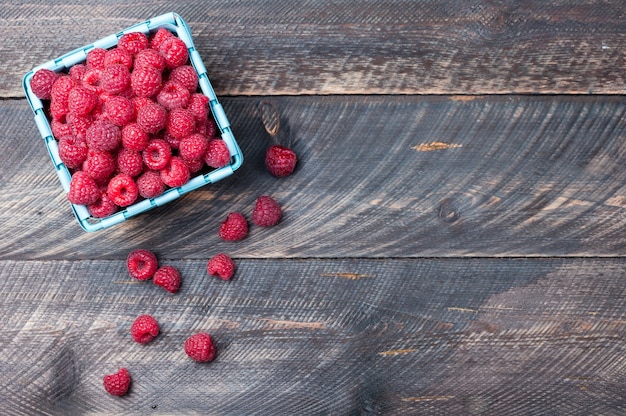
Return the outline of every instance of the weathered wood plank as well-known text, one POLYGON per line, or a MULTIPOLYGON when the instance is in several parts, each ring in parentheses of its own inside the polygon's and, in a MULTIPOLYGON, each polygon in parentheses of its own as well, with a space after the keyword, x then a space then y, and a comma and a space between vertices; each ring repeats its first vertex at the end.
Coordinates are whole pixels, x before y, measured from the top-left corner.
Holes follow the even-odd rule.
POLYGON ((0 172, 3 188, 0 198, 1 259, 68 259, 117 257, 142 244, 181 258, 206 255, 216 247, 239 257, 386 257, 473 256, 621 256, 626 248, 623 236, 626 192, 624 101, 618 97, 521 96, 511 97, 488 96, 466 101, 434 96, 341 97, 273 97, 282 121, 277 139, 291 145, 301 157, 296 173, 280 180, 269 175, 263 165, 264 151, 270 140, 256 113, 258 98, 225 98, 223 103, 246 158, 243 166, 231 177, 188 194, 179 200, 101 232, 85 234, 74 220, 25 101, 3 101, 0 105, 0 152, 4 165, 0 172), (236 210, 250 216, 254 201, 261 194, 271 194, 285 207, 282 224, 267 230, 252 226, 250 234, 243 242, 225 243, 217 237, 217 228, 228 212, 236 210))
POLYGON ((164 253, 162 262, 180 267, 184 280, 180 293, 171 295, 149 282, 130 282, 121 259, 106 261, 0 261, 0 321, 0 393, 0 413, 9 414, 125 413, 130 414, 440 414, 617 415, 626 412, 624 342, 626 334, 626 265, 619 259, 388 259, 238 260, 235 280, 225 282, 206 276, 204 260, 172 260, 164 253), (216 361, 207 365, 193 364, 181 350, 186 336, 201 330, 212 332, 220 348, 216 361), (130 395, 121 399, 109 397, 101 388, 101 375, 125 365, 135 378, 130 395), (150 313, 160 321, 162 334, 149 345, 134 344, 127 331, 134 318, 143 313, 150 313))
POLYGON ((247 0, 238 2, 216 1, 208 5, 202 1, 181 2, 163 1, 154 3, 110 1, 105 3, 95 1, 31 3, 3 2, 0 23, 3 59, 0 63, 0 97, 21 97, 20 77, 34 66, 148 18, 170 11, 177 11, 191 24, 196 43, 219 95, 386 94, 586 93, 623 94, 625 85, 623 44, 626 32, 626 5, 621 1, 549 1, 499 2, 484 0, 442 2, 438 0, 352 1, 302 1, 296 6, 280 1, 247 0))

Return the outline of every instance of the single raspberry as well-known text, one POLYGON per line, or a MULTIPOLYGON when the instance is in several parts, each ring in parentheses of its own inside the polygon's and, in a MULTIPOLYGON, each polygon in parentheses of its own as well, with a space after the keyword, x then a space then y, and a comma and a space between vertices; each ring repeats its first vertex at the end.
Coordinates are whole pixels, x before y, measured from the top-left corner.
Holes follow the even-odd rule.
POLYGON ((188 51, 187 46, 184 41, 177 37, 170 37, 161 43, 158 48, 159 53, 163 56, 165 60, 166 68, 172 69, 185 64, 188 59, 188 51))
POLYGON ((202 332, 201 333, 195 334, 191 336, 185 341, 184 348, 185 351, 188 356, 195 361, 200 362, 208 362, 213 360, 216 355, 216 347, 211 337, 208 333, 202 332))
POLYGON ((121 129, 110 121, 106 120, 98 120, 93 122, 86 132, 86 142, 90 149, 106 151, 113 151, 117 149, 121 143, 121 129))
POLYGON ((90 50, 87 54, 86 59, 86 64, 88 68, 104 69, 104 58, 106 53, 106 49, 100 48, 95 48, 90 50))
POLYGON ((126 368, 121 368, 118 372, 114 374, 106 375, 103 378, 103 385, 106 391, 110 394, 114 396, 121 396, 125 395, 128 391, 131 383, 131 378, 129 373, 126 368))
POLYGON ((190 173, 188 168, 181 157, 176 156, 172 156, 170 159, 168 164, 160 170, 161 181, 168 186, 173 187, 178 187, 183 185, 187 183, 190 179, 190 173))
POLYGON ((68 105, 67 100, 64 101, 52 98, 50 102, 49 112, 52 119, 60 121, 64 120, 68 112, 68 105))
POLYGON ((176 81, 183 85, 189 92, 190 94, 195 93, 198 88, 199 78, 197 73, 194 67, 190 65, 182 65, 171 70, 169 77, 169 81, 176 81))
POLYGON ((150 44, 152 48, 157 49, 160 47, 161 43, 167 39, 168 39, 174 36, 174 34, 166 29, 164 28, 159 28, 152 36, 150 40, 150 44))
POLYGON ((126 263, 127 269, 131 277, 140 280, 147 280, 153 277, 154 274, 158 268, 158 260, 155 254, 151 251, 147 249, 136 249, 131 251, 127 257, 126 263))
POLYGON ((160 73, 164 70, 165 66, 165 61, 163 57, 159 54, 157 50, 150 48, 141 51, 135 56, 134 65, 134 70, 141 69, 147 66, 151 67, 155 69, 160 73))
POLYGON ((55 119, 52 119, 50 123, 52 133, 56 139, 69 135, 72 135, 72 131, 69 124, 68 125, 67 120, 63 121, 55 119))
POLYGON ((164 168, 169 162, 172 155, 171 149, 168 143, 162 139, 151 139, 142 153, 144 164, 150 169, 159 171, 164 168))
POLYGON ((174 80, 170 80, 163 84, 161 89, 156 96, 157 102, 170 111, 171 109, 186 107, 190 98, 190 94, 183 84, 174 80))
POLYGON ((135 177, 141 174, 143 170, 143 159, 141 153, 138 151, 132 150, 125 148, 123 148, 118 152, 116 160, 117 164, 117 168, 119 172, 124 173, 132 177, 135 177))
POLYGON ((224 280, 230 280, 234 274, 235 266, 234 262, 229 256, 224 253, 219 253, 207 261, 207 271, 209 275, 216 276, 224 280))
POLYGON ((93 68, 88 67, 83 76, 81 81, 81 85, 91 91, 97 95, 101 94, 104 90, 102 86, 102 75, 103 69, 93 68))
POLYGON ((205 163, 209 166, 213 168, 219 168, 225 166, 229 164, 231 156, 227 146, 224 140, 220 139, 213 139, 208 142, 208 149, 205 155, 205 163))
POLYGON ((266 152, 265 165, 268 171, 273 175, 277 177, 284 177, 289 175, 294 171, 297 161, 296 153, 292 149, 279 145, 273 145, 268 148, 266 152))
POLYGON ((72 89, 77 85, 77 81, 76 81, 67 75, 59 75, 52 85, 50 93, 51 95, 51 100, 67 105, 69 95, 72 89))
POLYGON ((81 205, 88 205, 97 201, 100 196, 100 192, 98 186, 93 178, 92 178, 86 173, 82 171, 78 171, 73 174, 70 182, 69 191, 67 195, 67 198, 71 203, 81 205))
POLYGON ((197 160, 187 160, 183 159, 184 162, 187 166, 190 173, 190 175, 192 175, 200 171, 205 165, 205 163, 203 159, 197 160))
POLYGON ((266 195, 258 196, 252 215, 252 222, 258 226, 266 227, 275 225, 281 220, 282 212, 280 205, 271 197, 266 195))
POLYGON ((87 66, 84 64, 76 64, 69 68, 68 73, 70 77, 78 82, 78 83, 82 83, 82 81, 83 77, 87 70, 87 66))
POLYGON ((75 169, 81 167, 86 158, 87 158, 88 150, 87 146, 84 140, 78 139, 77 137, 70 134, 60 138, 58 144, 58 152, 60 158, 68 169, 75 169))
POLYGON ((135 115, 134 112, 134 108, 132 102, 127 98, 120 96, 111 96, 113 97, 108 97, 104 105, 104 112, 106 119, 116 125, 121 127, 126 125, 133 121, 135 115))
POLYGON ((153 281, 156 285, 160 286, 170 293, 177 293, 181 284, 181 273, 175 266, 166 265, 159 268, 155 273, 153 277, 153 281))
POLYGON ((140 175, 136 181, 139 193, 143 198, 149 199, 157 197, 161 195, 165 191, 166 187, 162 180, 159 172, 155 171, 149 170, 140 175))
POLYGON ((116 166, 114 157, 110 152, 95 150, 89 150, 87 156, 82 166, 82 170, 95 180, 99 184, 103 184, 107 182, 115 170, 116 166))
POLYGON ((169 112, 166 124, 166 131, 176 138, 181 139, 194 133, 195 129, 195 119, 189 111, 182 108, 175 108, 169 112))
POLYGON ((204 94, 200 93, 192 93, 190 97, 188 104, 186 108, 193 114, 195 118, 197 123, 201 123, 206 121, 208 117, 208 109, 209 99, 204 94))
POLYGON ((130 205, 135 202, 138 196, 138 189, 135 182, 131 176, 123 173, 120 173, 112 178, 108 184, 107 191, 110 197, 115 204, 121 207, 125 207, 130 205))
POLYGON ((127 149, 132 150, 141 151, 147 147, 149 140, 149 136, 138 124, 133 122, 126 125, 122 128, 121 134, 122 146, 127 149))
POLYGON ((203 135, 199 134, 192 134, 180 140, 178 150, 181 157, 186 160, 202 160, 204 157, 208 149, 208 141, 203 135))
POLYGON ((116 64, 107 65, 102 71, 101 78, 101 85, 104 91, 113 94, 119 94, 126 90, 130 87, 131 75, 129 68, 123 64, 118 63, 116 64))
POLYGON ((233 212, 228 214, 227 218, 220 224, 219 231, 219 235, 223 240, 228 241, 237 241, 242 239, 247 236, 248 230, 248 222, 242 214, 238 212, 233 212))
POLYGON ((109 66, 116 64, 121 64, 125 66, 128 70, 132 69, 133 65, 133 60, 132 56, 129 52, 124 49, 118 47, 114 47, 114 48, 107 50, 104 57, 104 65, 105 69, 109 66))
POLYGON ((160 332, 158 323, 155 318, 150 315, 141 315, 135 319, 131 326, 130 331, 132 338, 138 343, 142 344, 146 344, 153 340, 160 332))
POLYGON ((144 65, 144 66, 136 68, 131 72, 131 82, 130 84, 133 91, 138 97, 152 97, 158 92, 162 82, 162 74, 160 70, 148 65, 144 65))
POLYGON ((149 39, 144 33, 140 32, 131 32, 122 35, 118 41, 118 48, 124 49, 132 56, 136 55, 140 51, 146 49, 149 45, 149 39))
POLYGON ((58 78, 58 74, 51 70, 47 69, 38 69, 33 75, 30 82, 30 87, 34 95, 43 100, 47 100, 51 99, 52 86, 57 79, 58 78))
POLYGON ((108 195, 106 187, 100 188, 100 197, 97 201, 92 204, 87 205, 87 208, 90 215, 96 218, 104 218, 109 216, 115 213, 118 208, 108 195))
POLYGON ((167 110, 157 103, 148 103, 138 110, 136 121, 142 129, 148 133, 156 133, 165 127, 168 119, 168 115, 167 110))
POLYGON ((92 125, 93 121, 91 115, 80 116, 74 113, 68 113, 66 116, 66 120, 71 132, 71 134, 83 140, 86 140, 87 129, 92 125))
POLYGON ((84 116, 88 114, 93 110, 96 105, 98 101, 97 96, 87 89, 81 86, 75 86, 70 92, 68 96, 68 111, 77 115, 84 116))

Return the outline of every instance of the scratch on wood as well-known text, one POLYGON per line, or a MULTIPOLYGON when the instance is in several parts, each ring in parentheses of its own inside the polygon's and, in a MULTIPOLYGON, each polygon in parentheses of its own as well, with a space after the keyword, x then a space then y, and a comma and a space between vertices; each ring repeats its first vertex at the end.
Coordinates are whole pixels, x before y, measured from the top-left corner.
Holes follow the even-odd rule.
POLYGON ((475 95, 453 95, 449 97, 451 101, 458 101, 463 102, 476 100, 475 99, 478 97, 475 95))
POLYGON ((450 149, 456 148, 460 148, 463 146, 460 144, 452 144, 436 141, 428 143, 423 143, 412 147, 412 149, 422 152, 426 152, 430 151, 450 149))
POLYGON ((406 354, 412 353, 418 351, 417 349, 400 349, 398 350, 392 350, 380 352, 379 351, 378 355, 383 356, 392 356, 406 354))
POLYGON ((268 326, 274 329, 324 329, 326 325, 326 322, 303 322, 283 320, 276 320, 267 318, 263 318, 259 320, 267 322, 268 326))
POLYGON ((420 397, 411 397, 403 398, 402 401, 405 402, 419 402, 436 401, 440 401, 453 399, 456 397, 454 396, 422 396, 420 397))
POLYGON ((455 311, 472 313, 476 313, 479 311, 477 310, 468 308, 456 307, 448 307, 447 310, 451 311, 455 311))
POLYGON ((371 275, 370 275, 355 273, 339 272, 341 273, 325 273, 320 275, 320 276, 325 277, 338 277, 345 278, 351 280, 357 280, 365 278, 372 278, 375 276, 371 275))

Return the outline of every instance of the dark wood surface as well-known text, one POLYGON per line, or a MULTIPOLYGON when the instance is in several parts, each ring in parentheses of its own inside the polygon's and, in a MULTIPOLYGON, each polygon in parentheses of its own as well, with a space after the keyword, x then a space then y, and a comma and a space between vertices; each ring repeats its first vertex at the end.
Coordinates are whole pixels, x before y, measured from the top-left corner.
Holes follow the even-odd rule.
POLYGON ((621 415, 626 413, 626 263, 623 258, 626 211, 626 113, 623 46, 626 35, 626 6, 620 1, 312 1, 299 3, 253 0, 238 2, 91 2, 3 3, 0 73, 0 291, 0 415, 50 414, 381 415, 621 415), (105 231, 83 233, 72 215, 21 89, 21 78, 31 67, 140 21, 176 10, 191 26, 195 41, 246 159, 235 175, 105 231), (226 244, 216 235, 219 224, 230 210, 250 215, 255 198, 262 194, 273 195, 286 212, 280 224, 267 230, 253 227, 246 240, 226 244), (125 269, 125 256, 134 248, 151 248, 163 264, 179 266, 184 278, 180 293, 171 295, 149 282, 131 281, 125 269), (273 140, 293 147, 301 158, 294 175, 280 180, 263 169, 264 150, 273 140), (216 361, 202 365, 191 362, 181 349, 186 337, 202 329, 213 334, 220 349, 216 361), (128 330, 136 315, 151 313, 161 322, 162 334, 149 345, 134 344, 128 330), (101 377, 123 365, 134 376, 130 395, 111 398, 102 388, 101 377), (206 275, 206 260, 221 250, 232 255, 238 265, 235 278, 227 283, 206 275), (270 102, 278 112, 281 127, 274 138, 264 129, 260 107, 270 102))

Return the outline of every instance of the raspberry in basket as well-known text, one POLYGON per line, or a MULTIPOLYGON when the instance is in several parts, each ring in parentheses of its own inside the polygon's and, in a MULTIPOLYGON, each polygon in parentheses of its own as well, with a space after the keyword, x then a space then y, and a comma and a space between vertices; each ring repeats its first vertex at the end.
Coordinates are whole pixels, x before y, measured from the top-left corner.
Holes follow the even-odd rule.
POLYGON ((137 123, 133 122, 126 125, 122 128, 121 134, 122 146, 130 150, 142 151, 147 147, 149 140, 149 136, 137 123))
POLYGON ((131 32, 125 34, 121 36, 118 42, 118 48, 121 48, 127 51, 130 55, 134 56, 142 50, 146 49, 149 45, 149 39, 144 33, 140 32, 131 32))
POLYGON ((95 120, 86 131, 86 142, 90 149, 105 151, 113 151, 117 149, 121 142, 121 131, 119 127, 107 120, 95 120))
POLYGON ((70 180, 69 191, 66 198, 73 204, 88 205, 96 202, 100 196, 100 190, 95 180, 85 172, 81 171, 76 171, 70 180))
POLYGON ((31 89, 36 96, 41 99, 46 100, 50 99, 51 97, 52 86, 58 77, 57 73, 48 69, 39 69, 33 76, 31 80, 30 85, 31 89))
POLYGON ((167 164, 164 168, 160 170, 161 179, 165 185, 172 187, 178 187, 183 185, 187 183, 190 179, 190 174, 189 169, 182 158, 178 156, 172 156, 167 164))
POLYGON ((107 192, 112 201, 119 207, 125 207, 134 203, 139 195, 137 185, 131 176, 127 174, 121 173, 111 179, 107 188, 107 192))
POLYGON ((167 118, 166 127, 166 131, 179 140, 194 133, 195 129, 195 119, 192 113, 185 109, 181 108, 175 108, 170 111, 167 118))
POLYGON ((165 83, 157 95, 157 102, 167 109, 170 110, 177 108, 182 108, 187 106, 191 95, 185 86, 177 81, 171 79, 165 83))
POLYGON ((134 69, 131 74, 131 80, 130 84, 133 92, 140 97, 151 97, 157 93, 162 83, 162 72, 153 66, 149 65, 144 65, 134 69))
POLYGON ((149 169, 156 170, 160 170, 167 166, 172 155, 172 151, 170 146, 164 139, 152 139, 142 153, 144 163, 149 169))
POLYGON ((168 113, 166 109, 157 103, 149 102, 137 110, 136 123, 147 133, 156 133, 165 127, 168 119, 168 113))
POLYGON ((230 161, 230 153, 226 144, 223 139, 211 139, 208 144, 208 148, 204 158, 207 165, 214 168, 219 168, 227 165, 230 161))
POLYGON ((99 184, 106 184, 115 170, 115 159, 111 153, 105 151, 89 150, 86 159, 83 163, 82 170, 94 179, 99 184))
POLYGON ((151 170, 148 170, 143 173, 136 181, 139 193, 142 197, 148 199, 157 197, 161 195, 165 191, 166 187, 161 178, 159 172, 151 170))

